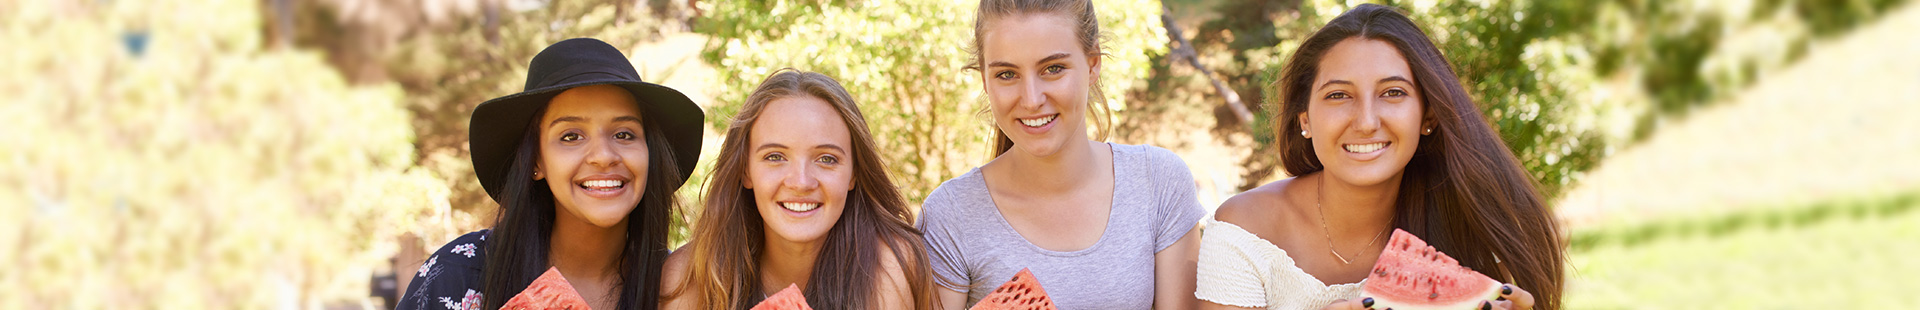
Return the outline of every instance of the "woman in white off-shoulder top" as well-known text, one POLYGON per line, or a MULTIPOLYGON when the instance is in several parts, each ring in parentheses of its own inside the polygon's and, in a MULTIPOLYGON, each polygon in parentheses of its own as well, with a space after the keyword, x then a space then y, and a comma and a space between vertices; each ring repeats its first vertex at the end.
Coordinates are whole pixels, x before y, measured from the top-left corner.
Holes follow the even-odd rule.
POLYGON ((1299 46, 1276 85, 1281 95, 1275 118, 1278 153, 1287 172, 1295 177, 1267 184, 1228 199, 1205 225, 1198 262, 1196 295, 1207 309, 1358 309, 1375 305, 1358 294, 1393 228, 1405 229, 1473 269, 1509 283, 1499 300, 1482 304, 1482 309, 1558 309, 1563 283, 1564 250, 1551 215, 1526 172, 1482 116, 1456 75, 1429 38, 1408 17, 1389 7, 1363 3, 1331 21, 1299 46))

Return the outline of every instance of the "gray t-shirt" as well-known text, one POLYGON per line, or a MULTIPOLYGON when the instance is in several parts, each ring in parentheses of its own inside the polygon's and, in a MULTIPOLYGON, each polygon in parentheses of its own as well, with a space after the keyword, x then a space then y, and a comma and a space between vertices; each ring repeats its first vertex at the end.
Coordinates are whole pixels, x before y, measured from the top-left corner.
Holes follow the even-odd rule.
POLYGON ((919 227, 924 232, 934 275, 946 281, 935 281, 948 289, 968 292, 969 307, 1024 268, 1029 268, 1056 304, 1063 309, 1149 309, 1153 304, 1155 280, 1154 254, 1180 240, 1205 214, 1196 197, 1196 184, 1187 166, 1178 156, 1166 150, 1150 146, 1112 144, 1115 184, 1108 224, 1100 239, 1089 248, 1068 252, 1050 251, 1032 244, 1016 232, 994 205, 981 172, 977 168, 936 188, 924 202, 919 227), (955 287, 952 283, 964 284, 969 287, 955 287))

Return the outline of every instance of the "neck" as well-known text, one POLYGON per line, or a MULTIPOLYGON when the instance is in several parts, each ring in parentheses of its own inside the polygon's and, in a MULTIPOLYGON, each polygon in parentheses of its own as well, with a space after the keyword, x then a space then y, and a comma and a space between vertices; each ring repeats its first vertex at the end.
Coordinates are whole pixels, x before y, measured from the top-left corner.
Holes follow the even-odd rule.
POLYGON ((783 239, 768 229, 765 238, 765 249, 758 259, 762 293, 771 294, 785 288, 788 284, 798 285, 803 291, 807 286, 815 262, 823 245, 821 241, 807 242, 796 242, 783 239))
POLYGON ((1367 186, 1355 185, 1333 177, 1323 171, 1314 175, 1321 187, 1317 203, 1324 214, 1328 232, 1337 238, 1359 236, 1359 238, 1371 238, 1385 230, 1391 229, 1401 176, 1395 176, 1379 184, 1367 186))
POLYGON ((1059 193, 1068 192, 1086 184, 1087 176, 1094 175, 1095 169, 1100 169, 1098 158, 1094 152, 1095 145, 1101 143, 1089 140, 1078 140, 1064 143, 1061 150, 1049 156, 1042 157, 1031 155, 1016 149, 1008 151, 1008 171, 1016 172, 1017 177, 1009 178, 1027 192, 1059 193))
POLYGON ((626 233, 628 222, 623 220, 610 227, 599 227, 563 212, 557 212, 550 242, 549 264, 558 269, 569 278, 602 282, 617 275, 619 256, 624 249, 628 237, 626 233))

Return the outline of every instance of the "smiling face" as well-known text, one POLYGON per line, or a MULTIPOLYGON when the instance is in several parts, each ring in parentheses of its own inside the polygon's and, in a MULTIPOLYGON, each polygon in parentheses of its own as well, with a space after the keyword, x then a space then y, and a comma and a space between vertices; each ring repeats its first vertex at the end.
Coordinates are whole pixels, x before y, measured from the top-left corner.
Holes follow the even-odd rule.
POLYGON ((853 185, 853 163, 851 135, 841 117, 827 101, 807 95, 797 95, 773 100, 766 105, 750 129, 748 145, 751 149, 746 179, 743 183, 747 189, 752 189, 757 208, 765 223, 768 240, 784 240, 801 243, 820 242, 839 219, 845 205, 845 200, 853 185))
POLYGON ((1092 56, 1077 43, 1073 20, 1061 15, 1040 13, 1009 16, 995 19, 984 28, 981 41, 982 71, 995 125, 1014 143, 1015 148, 1036 156, 1046 156, 1056 153, 1068 143, 1087 139, 1086 110, 1090 87, 1097 76, 1099 59, 1092 56))
POLYGON ((631 93, 621 87, 609 85, 595 85, 569 89, 555 96, 550 102, 540 122, 540 158, 535 179, 544 179, 553 192, 558 211, 557 216, 572 216, 602 228, 609 228, 625 220, 641 200, 648 168, 648 149, 644 136, 641 112, 631 93))
POLYGON ((1409 66, 1398 50, 1388 42, 1361 38, 1351 38, 1339 42, 1329 49, 1318 65, 1318 73, 1313 82, 1307 111, 1300 116, 1302 128, 1306 128, 1315 154, 1333 177, 1350 184, 1365 186, 1397 181, 1414 155, 1423 129, 1423 109, 1420 95, 1409 66))

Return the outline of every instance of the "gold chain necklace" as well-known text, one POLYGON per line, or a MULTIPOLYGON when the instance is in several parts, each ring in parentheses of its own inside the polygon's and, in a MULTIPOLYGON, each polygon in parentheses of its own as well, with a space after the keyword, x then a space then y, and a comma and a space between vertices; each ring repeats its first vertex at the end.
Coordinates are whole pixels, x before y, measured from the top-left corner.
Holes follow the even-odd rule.
MULTIPOLYGON (((1351 261, 1336 251, 1334 245, 1327 223, 1323 205, 1324 197, 1324 181, 1325 175, 1319 176, 1316 200, 1316 207, 1319 211, 1323 229, 1323 233, 1326 238, 1328 244, 1329 252, 1341 261, 1345 265, 1350 265, 1351 261)), ((1373 237, 1367 245, 1363 246, 1362 250, 1369 248, 1379 240, 1380 236, 1384 234, 1384 229, 1373 237)), ((1393 220, 1390 218, 1389 223, 1393 220)))

